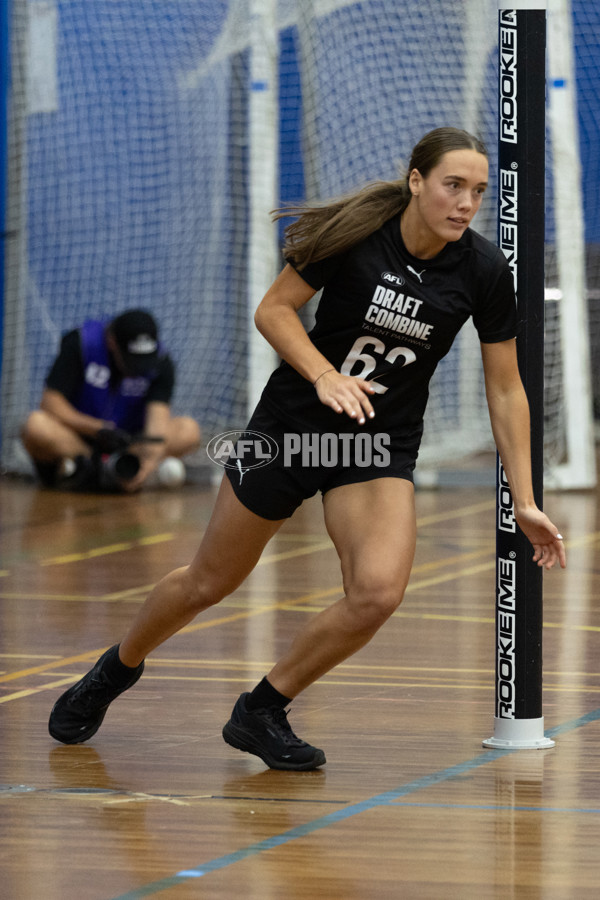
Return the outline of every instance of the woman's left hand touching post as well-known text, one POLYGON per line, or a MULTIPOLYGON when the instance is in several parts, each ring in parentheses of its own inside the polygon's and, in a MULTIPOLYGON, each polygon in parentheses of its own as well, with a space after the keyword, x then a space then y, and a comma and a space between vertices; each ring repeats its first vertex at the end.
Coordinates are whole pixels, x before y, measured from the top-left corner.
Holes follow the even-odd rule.
POLYGON ((515 511, 515 515, 518 525, 531 543, 534 549, 533 561, 539 566, 550 570, 558 562, 561 568, 566 568, 566 554, 562 537, 557 528, 541 510, 534 506, 523 511, 515 511))

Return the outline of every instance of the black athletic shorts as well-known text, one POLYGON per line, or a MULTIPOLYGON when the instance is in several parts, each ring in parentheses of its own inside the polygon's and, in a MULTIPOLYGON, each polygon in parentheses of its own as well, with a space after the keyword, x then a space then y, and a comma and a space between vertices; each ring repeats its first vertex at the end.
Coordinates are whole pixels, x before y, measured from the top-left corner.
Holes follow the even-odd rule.
POLYGON ((320 490, 323 495, 334 487, 386 477, 398 477, 412 482, 420 435, 408 441, 411 449, 406 449, 406 442, 387 434, 354 428, 350 422, 348 432, 343 432, 343 421, 340 415, 340 433, 302 433, 293 426, 285 425, 260 403, 242 435, 237 439, 224 467, 239 501, 252 512, 271 521, 290 517, 303 501, 313 496, 320 490))

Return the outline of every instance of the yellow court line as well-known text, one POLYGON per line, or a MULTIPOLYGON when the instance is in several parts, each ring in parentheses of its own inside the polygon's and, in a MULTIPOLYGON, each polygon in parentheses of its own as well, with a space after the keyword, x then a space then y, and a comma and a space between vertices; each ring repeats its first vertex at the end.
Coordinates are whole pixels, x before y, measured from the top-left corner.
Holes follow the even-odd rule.
MULTIPOLYGON (((302 547, 292 550, 262 556, 259 560, 258 565, 270 563, 305 555, 324 550, 336 550, 332 540, 329 540, 302 547)), ((419 570, 424 570, 428 568, 438 568, 442 565, 450 565, 454 562, 476 558, 481 556, 488 555, 495 545, 491 541, 485 548, 470 552, 457 554, 446 558, 442 561, 435 561, 423 564, 419 566, 419 570)))
POLYGON ((301 556, 324 550, 336 550, 331 540, 327 540, 310 546, 301 547, 294 550, 280 552, 263 556, 258 561, 257 566, 264 565, 270 563, 301 556))
MULTIPOLYGON (((369 663, 355 663, 346 661, 336 665, 336 671, 349 671, 358 675, 364 670, 367 674, 381 672, 383 677, 388 677, 385 673, 389 672, 398 674, 423 672, 434 673, 439 676, 445 673, 453 675, 487 675, 494 670, 493 665, 483 668, 478 668, 455 666, 445 666, 389 664, 381 665, 369 663)), ((193 668, 263 669, 267 666, 273 667, 275 660, 255 660, 223 658, 208 658, 153 657, 148 662, 150 669, 164 667, 193 668)), ((582 671, 558 671, 551 669, 545 669, 545 677, 593 677, 600 678, 600 672, 582 671)), ((493 619, 480 620, 490 624, 493 619)), ((419 614, 409 614, 416 618, 419 614)))
MULTIPOLYGON (((318 684, 323 685, 374 687, 399 687, 403 689, 410 688, 437 689, 456 690, 456 689, 479 690, 489 692, 493 692, 493 686, 488 682, 479 683, 473 682, 429 682, 425 683, 417 681, 415 682, 399 680, 396 684, 389 682, 378 683, 374 681, 334 681, 325 676, 319 680, 318 684)), ((584 685, 579 685, 572 687, 565 687, 557 685, 548 685, 544 683, 543 689, 545 693, 600 693, 600 687, 584 685)))
POLYGON ((430 562, 417 565, 412 567, 411 576, 415 573, 427 571, 445 566, 453 565, 455 563, 466 562, 484 556, 489 557, 494 545, 491 543, 482 548, 474 551, 464 552, 438 560, 434 560, 430 562))
POLYGON ((92 660, 95 661, 108 647, 104 647, 99 649, 90 650, 78 655, 69 657, 64 657, 55 661, 32 667, 0 676, 0 683, 4 683, 35 674, 43 673, 53 669, 60 668, 70 664, 92 660))
POLYGON ((85 551, 42 559, 39 564, 43 566, 61 565, 120 552, 135 548, 141 545, 153 544, 161 542, 170 541, 174 539, 174 533, 167 533, 142 538, 137 540, 117 543, 93 548, 85 551))
MULTIPOLYGON (((157 657, 153 656, 148 662, 149 669, 165 667, 188 668, 193 669, 197 668, 262 669, 266 666, 272 667, 276 660, 253 660, 222 658, 207 658, 203 659, 193 658, 184 659, 176 657, 157 657)), ((407 665, 385 665, 357 664, 342 662, 336 666, 336 671, 344 671, 348 670, 355 674, 360 674, 363 670, 366 674, 381 672, 383 677, 388 677, 385 672, 400 673, 417 673, 425 671, 440 676, 444 673, 457 674, 488 674, 494 670, 494 665, 484 668, 474 668, 453 666, 441 667, 435 667, 428 665, 413 666, 407 665)), ((574 673, 578 674, 593 674, 591 673, 574 673)))
POLYGON ((39 564, 44 567, 56 565, 61 565, 81 561, 92 558, 124 551, 130 549, 134 546, 133 542, 123 542, 95 548, 85 551, 50 558, 42 559, 39 564))
POLYGON ((38 659, 55 660, 61 658, 58 654, 22 653, 0 653, 0 660, 5 659, 38 659))
POLYGON ((9 600, 64 601, 71 601, 86 602, 95 601, 102 599, 110 600, 110 597, 100 597, 87 595, 73 595, 61 593, 59 594, 48 594, 12 592, 0 592, 0 599, 9 600))
POLYGON ((424 671, 436 673, 469 674, 488 674, 494 670, 494 666, 483 668, 455 667, 434 667, 430 665, 422 666, 390 665, 355 664, 357 663, 343 662, 336 668, 341 669, 358 670, 365 669, 369 671, 382 671, 389 670, 401 672, 415 672, 424 671))
MULTIPOLYGON (((400 610, 392 614, 396 617, 411 618, 425 620, 441 620, 487 624, 495 624, 495 617, 481 617, 457 615, 445 614, 421 613, 411 613, 400 610)), ((567 631, 600 632, 600 626, 586 625, 578 625, 567 623, 559 623, 543 621, 542 625, 544 629, 559 629, 567 631)))
POLYGON ((546 628, 562 629, 568 631, 581 631, 600 632, 600 626, 586 625, 576 625, 568 623, 559 623, 543 622, 543 627, 546 628))
POLYGON ((600 530, 586 535, 583 535, 578 538, 570 539, 565 542, 565 547, 572 548, 584 546, 588 544, 592 544, 600 540, 600 530))
POLYGON ((408 593, 424 588, 454 580, 458 578, 480 573, 495 568, 495 559, 494 561, 464 568, 452 573, 448 573, 436 577, 419 580, 415 582, 409 582, 406 591, 408 593))
MULTIPOLYGON (((339 667, 335 667, 335 677, 342 679, 337 683, 344 684, 356 684, 358 679, 363 678, 357 683, 383 685, 401 683, 409 677, 416 684, 428 685, 435 678, 439 683, 440 675, 434 672, 430 675, 421 675, 415 674, 409 675, 391 674, 387 675, 379 674, 368 675, 346 674, 339 671, 339 667)), ((149 673, 144 673, 144 679, 146 683, 150 681, 199 682, 218 682, 223 681, 234 682, 246 680, 257 676, 241 672, 227 676, 198 674, 174 675, 156 675, 149 673)), ((486 677, 484 682, 470 681, 459 676, 444 678, 443 684, 465 685, 481 683, 490 685, 486 678, 493 675, 495 669, 491 668, 487 671, 480 674, 486 677)), ((319 679, 319 684, 328 683, 325 679, 333 675, 333 671, 319 679)))
MULTIPOLYGON (((456 679, 446 679, 440 683, 439 676, 422 676, 423 680, 414 676, 408 680, 404 678, 391 675, 384 681, 382 676, 375 676, 371 679, 364 676, 362 681, 356 676, 350 676, 346 679, 333 681, 326 675, 319 679, 319 684, 324 685, 334 684, 348 686, 361 685, 375 687, 426 687, 442 685, 449 687, 485 687, 491 691, 493 686, 488 679, 481 682, 456 679)), ((214 683, 245 683, 254 676, 241 673, 237 675, 225 676, 212 675, 162 676, 144 675, 144 682, 179 682, 199 684, 214 683)), ((44 685, 42 690, 58 687, 75 679, 73 677, 48 685, 44 685)), ((12 695, 13 699, 19 699, 19 695, 26 696, 32 693, 37 693, 38 689, 33 688, 28 691, 16 692, 12 695)), ((493 675, 493 669, 487 674, 490 679, 493 675)))
POLYGON ((71 676, 65 677, 51 683, 46 684, 41 687, 25 689, 6 695, 0 697, 0 704, 19 699, 36 694, 40 693, 46 690, 61 687, 78 680, 79 676, 71 676))
POLYGON ((417 518, 417 528, 422 527, 426 525, 435 524, 447 521, 451 519, 463 517, 490 510, 495 509, 496 504, 495 500, 490 500, 462 507, 442 513, 434 514, 417 518))
POLYGON ((145 595, 151 591, 155 585, 153 583, 140 586, 102 595, 97 599, 110 601, 115 600, 123 600, 128 598, 137 596, 141 594, 145 595))
POLYGON ((143 537, 137 540, 137 544, 143 546, 156 544, 173 540, 176 536, 172 533, 168 533, 164 534, 161 534, 143 537))
POLYGON ((139 595, 142 601, 146 593, 154 586, 151 585, 146 588, 138 588, 124 592, 125 596, 113 595, 95 595, 87 594, 83 595, 75 594, 40 594, 8 592, 0 592, 0 599, 9 600, 34 600, 38 601, 43 600, 51 601, 91 603, 104 602, 109 603, 128 599, 139 595))
POLYGON ((276 533, 276 538, 277 542, 298 543, 321 543, 323 536, 322 532, 309 534, 311 533, 285 532, 281 530, 276 533))
POLYGON ((493 617, 485 617, 427 613, 409 613, 401 610, 394 613, 394 617, 416 619, 428 621, 455 621, 467 623, 486 624, 494 624, 495 620, 493 617))

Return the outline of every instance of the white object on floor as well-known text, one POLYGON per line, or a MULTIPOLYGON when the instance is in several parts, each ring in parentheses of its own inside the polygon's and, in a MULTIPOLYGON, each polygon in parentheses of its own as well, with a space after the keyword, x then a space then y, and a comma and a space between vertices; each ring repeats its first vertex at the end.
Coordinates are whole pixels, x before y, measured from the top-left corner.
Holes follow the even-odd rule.
POLYGON ((169 487, 177 487, 182 485, 186 479, 186 470, 184 464, 180 459, 173 457, 166 457, 159 465, 157 474, 159 483, 164 486, 169 487))

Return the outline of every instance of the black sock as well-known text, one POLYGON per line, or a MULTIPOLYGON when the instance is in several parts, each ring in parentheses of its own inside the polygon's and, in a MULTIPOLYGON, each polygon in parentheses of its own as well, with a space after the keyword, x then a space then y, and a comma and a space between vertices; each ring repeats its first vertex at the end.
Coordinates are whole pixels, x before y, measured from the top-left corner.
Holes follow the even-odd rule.
POLYGON ((276 707, 283 708, 291 702, 291 698, 286 697, 274 688, 269 682, 265 676, 262 680, 246 698, 246 709, 250 711, 261 708, 276 707))
POLYGON ((102 666, 103 670, 106 674, 111 682, 117 686, 125 684, 130 680, 139 667, 128 667, 120 660, 118 652, 120 646, 116 644, 107 653, 102 666))

